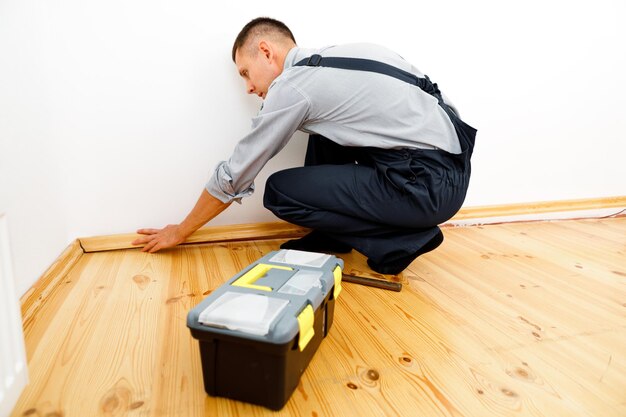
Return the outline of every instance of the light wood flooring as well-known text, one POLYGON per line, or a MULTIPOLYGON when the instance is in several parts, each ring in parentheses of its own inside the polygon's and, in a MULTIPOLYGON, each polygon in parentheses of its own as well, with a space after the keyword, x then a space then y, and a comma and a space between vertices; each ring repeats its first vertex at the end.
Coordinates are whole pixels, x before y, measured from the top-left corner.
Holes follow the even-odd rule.
MULTIPOLYGON (((400 293, 346 283, 336 305, 334 323, 285 408, 278 412, 226 399, 210 397, 204 394, 198 345, 186 327, 186 313, 210 292, 243 268, 277 247, 283 240, 270 240, 190 245, 150 256, 134 249, 83 254, 72 268, 59 269, 62 278, 37 307, 37 313, 25 321, 25 334, 31 382, 17 404, 13 416, 37 417, 146 416, 362 416, 477 416, 573 416, 626 417, 626 217, 603 219, 503 224, 478 227, 444 228, 445 241, 439 249, 419 258, 399 278, 405 285, 400 293)), ((358 274, 367 270, 363 256, 353 253, 344 257, 347 273, 358 274)))

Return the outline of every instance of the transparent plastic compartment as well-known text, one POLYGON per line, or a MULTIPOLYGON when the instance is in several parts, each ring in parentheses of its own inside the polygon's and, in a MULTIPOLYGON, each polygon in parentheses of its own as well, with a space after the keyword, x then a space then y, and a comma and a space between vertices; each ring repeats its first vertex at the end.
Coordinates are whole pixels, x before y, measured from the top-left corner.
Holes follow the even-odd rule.
POLYGON ((300 270, 290 278, 278 291, 279 293, 299 295, 306 295, 311 288, 318 288, 322 291, 322 284, 321 279, 323 276, 323 272, 319 271, 300 270))
POLYGON ((331 255, 320 253, 310 252, 295 250, 281 250, 270 259, 270 262, 302 266, 315 267, 320 268, 330 259, 331 255))
POLYGON ((225 328, 232 330, 260 336, 266 336, 269 332, 270 327, 272 323, 289 303, 289 300, 265 296, 265 295, 234 292, 225 292, 199 314, 198 322, 206 326, 225 328))

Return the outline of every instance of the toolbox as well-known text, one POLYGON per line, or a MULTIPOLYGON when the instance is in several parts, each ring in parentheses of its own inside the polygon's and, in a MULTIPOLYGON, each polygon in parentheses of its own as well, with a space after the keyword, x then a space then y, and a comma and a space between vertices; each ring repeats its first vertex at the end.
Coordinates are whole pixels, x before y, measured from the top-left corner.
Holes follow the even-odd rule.
POLYGON ((333 255, 293 250, 278 250, 270 253, 247 267, 213 292, 188 313, 187 323, 192 335, 199 343, 205 391, 208 395, 224 397, 260 405, 275 410, 281 410, 297 386, 301 376, 332 325, 335 301, 341 290, 343 261, 333 255))

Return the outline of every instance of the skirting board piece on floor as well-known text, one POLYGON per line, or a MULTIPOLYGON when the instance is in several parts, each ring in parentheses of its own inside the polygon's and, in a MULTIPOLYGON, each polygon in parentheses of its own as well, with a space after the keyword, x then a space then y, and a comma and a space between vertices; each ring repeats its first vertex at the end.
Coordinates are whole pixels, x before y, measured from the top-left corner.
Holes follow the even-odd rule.
POLYGON ((507 216, 478 218, 470 218, 458 220, 452 219, 442 226, 462 227, 463 226, 474 226, 490 224, 542 221, 565 220, 591 218, 601 218, 617 216, 626 213, 626 204, 624 207, 608 208, 603 208, 584 210, 535 213, 511 215, 507 216))
POLYGON ((23 324, 25 324, 36 317, 39 308, 50 294, 56 289, 63 279, 80 259, 84 253, 78 241, 77 239, 70 244, 27 292, 21 296, 20 300, 23 324))
POLYGON ((555 218, 568 219, 582 217, 598 217, 605 214, 604 209, 615 209, 615 214, 626 209, 626 196, 570 200, 549 201, 486 206, 464 207, 451 219, 447 223, 455 223, 471 219, 480 224, 478 220, 491 222, 489 223, 509 221, 524 221, 529 215, 534 220, 554 220, 555 218))
MULTIPOLYGON (((213 243, 233 241, 256 240, 291 238, 302 236, 307 233, 309 229, 287 223, 282 221, 274 222, 213 226, 202 228, 193 233, 183 244, 213 243)), ((78 238, 85 253, 122 249, 139 248, 130 244, 132 241, 141 235, 132 233, 130 234, 124 234, 83 238, 78 238)))

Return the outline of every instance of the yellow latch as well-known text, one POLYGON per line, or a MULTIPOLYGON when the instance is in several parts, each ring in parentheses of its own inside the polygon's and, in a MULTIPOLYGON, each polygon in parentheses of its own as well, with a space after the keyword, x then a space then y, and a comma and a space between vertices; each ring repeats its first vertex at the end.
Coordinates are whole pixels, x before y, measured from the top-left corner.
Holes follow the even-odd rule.
POLYGON ((342 271, 340 266, 338 265, 334 270, 333 272, 335 284, 334 292, 333 295, 335 299, 337 298, 342 289, 341 283, 342 277, 342 271))
POLYGON ((251 269, 231 284, 231 285, 236 286, 249 288, 266 291, 272 291, 272 288, 267 286, 255 285, 254 284, 257 280, 266 275, 268 271, 272 269, 293 270, 293 268, 282 266, 273 265, 265 264, 257 264, 251 269))
POLYGON ((300 334, 298 343, 300 351, 303 351, 314 335, 314 311, 311 305, 307 303, 307 305, 298 316, 297 318, 299 326, 299 330, 300 334))

